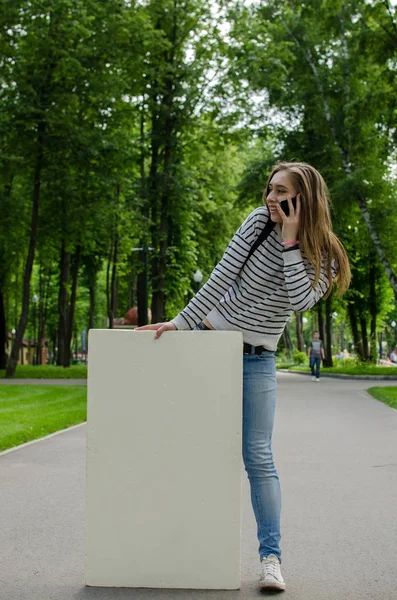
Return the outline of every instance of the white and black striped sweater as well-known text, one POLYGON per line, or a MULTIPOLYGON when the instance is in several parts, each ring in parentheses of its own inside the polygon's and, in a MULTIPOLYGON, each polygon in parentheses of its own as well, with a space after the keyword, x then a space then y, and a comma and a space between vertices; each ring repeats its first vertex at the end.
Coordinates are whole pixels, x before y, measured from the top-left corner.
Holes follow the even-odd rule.
POLYGON ((285 251, 281 243, 281 227, 277 223, 268 237, 258 248, 244 265, 251 247, 264 228, 269 217, 268 208, 263 206, 254 210, 243 223, 230 242, 220 262, 214 269, 209 279, 187 306, 172 321, 179 330, 193 329, 203 318, 207 319, 216 330, 231 330, 242 331, 244 341, 255 346, 262 345, 269 350, 276 350, 278 341, 290 316, 293 311, 304 311, 312 308, 326 292, 329 286, 327 274, 323 267, 318 285, 313 289, 314 275, 314 268, 302 254, 300 249, 285 251))

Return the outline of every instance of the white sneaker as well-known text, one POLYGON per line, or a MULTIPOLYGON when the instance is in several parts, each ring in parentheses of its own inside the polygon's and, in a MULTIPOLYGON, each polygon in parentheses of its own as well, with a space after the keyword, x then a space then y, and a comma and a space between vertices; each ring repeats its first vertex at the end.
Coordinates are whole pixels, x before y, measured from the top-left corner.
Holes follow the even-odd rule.
POLYGON ((316 379, 316 377, 314 376, 312 376, 312 381, 315 381, 316 379))
POLYGON ((278 558, 273 553, 262 559, 261 564, 261 571, 259 584, 261 589, 268 589, 285 590, 286 586, 281 574, 280 563, 278 558))
POLYGON ((320 382, 320 379, 318 378, 316 378, 316 382, 320 382))

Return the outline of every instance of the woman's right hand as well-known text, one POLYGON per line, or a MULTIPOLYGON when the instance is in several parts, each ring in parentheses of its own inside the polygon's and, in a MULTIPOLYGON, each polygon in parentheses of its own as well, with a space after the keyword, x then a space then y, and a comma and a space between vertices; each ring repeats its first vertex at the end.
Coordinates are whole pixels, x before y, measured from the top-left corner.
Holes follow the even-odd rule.
POLYGON ((143 326, 135 328, 135 331, 152 330, 156 332, 155 335, 155 339, 157 339, 166 331, 173 331, 177 330, 177 329, 173 322, 169 322, 159 323, 148 325, 143 326))

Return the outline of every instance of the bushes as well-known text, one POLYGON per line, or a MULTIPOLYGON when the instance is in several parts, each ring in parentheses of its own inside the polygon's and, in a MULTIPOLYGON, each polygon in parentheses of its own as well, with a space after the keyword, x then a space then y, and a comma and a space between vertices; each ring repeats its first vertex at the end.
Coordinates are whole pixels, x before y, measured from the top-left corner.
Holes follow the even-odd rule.
POLYGON ((296 350, 293 355, 293 360, 294 364, 298 365, 302 365, 306 363, 306 361, 307 357, 305 353, 298 350, 296 350))

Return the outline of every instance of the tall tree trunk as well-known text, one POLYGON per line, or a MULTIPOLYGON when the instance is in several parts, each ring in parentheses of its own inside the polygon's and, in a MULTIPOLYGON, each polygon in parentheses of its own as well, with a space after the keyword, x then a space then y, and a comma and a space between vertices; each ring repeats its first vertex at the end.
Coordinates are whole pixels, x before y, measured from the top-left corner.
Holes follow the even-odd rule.
POLYGON ((110 274, 111 270, 113 254, 113 248, 114 242, 112 237, 111 242, 110 252, 109 254, 106 273, 106 296, 107 306, 108 326, 109 330, 113 328, 113 320, 114 316, 111 309, 112 308, 111 289, 111 278, 110 274))
POLYGON ((113 261, 111 283, 111 311, 114 318, 117 314, 117 281, 118 283, 117 274, 118 259, 119 243, 119 235, 116 231, 116 235, 114 247, 113 261))
POLYGON ((333 367, 332 348, 332 297, 328 296, 325 302, 325 309, 326 313, 325 324, 326 333, 325 344, 325 355, 324 366, 329 367, 333 367))
POLYGON ((365 317, 361 315, 360 320, 361 334, 362 340, 363 360, 367 361, 369 360, 368 343, 367 326, 367 322, 365 317))
POLYGON ((170 47, 166 59, 171 74, 165 81, 165 90, 162 103, 162 111, 164 115, 164 128, 163 132, 164 146, 163 174, 161 196, 159 234, 158 245, 152 245, 159 250, 159 254, 154 256, 153 265, 154 265, 153 282, 152 307, 152 316, 153 322, 156 322, 165 320, 166 305, 165 282, 167 260, 168 240, 170 189, 170 169, 172 161, 172 153, 174 142, 174 136, 175 118, 173 114, 173 109, 175 89, 175 82, 172 76, 172 68, 174 63, 177 40, 177 32, 178 28, 176 11, 175 10, 173 26, 170 36, 170 47))
POLYGON ((45 311, 44 307, 45 303, 45 282, 42 265, 40 263, 39 272, 39 295, 38 306, 39 310, 38 319, 38 324, 37 339, 36 350, 35 365, 42 365, 42 347, 45 334, 45 311))
MULTIPOLYGON (((152 310, 154 322, 160 322, 165 320, 165 306, 166 302, 165 287, 166 268, 167 262, 168 238, 169 212, 169 184, 172 148, 173 122, 171 116, 167 121, 165 141, 166 139, 166 143, 164 151, 163 178, 163 186, 161 198, 159 249, 159 254, 155 256, 156 268, 155 266, 156 279, 153 283, 154 287, 152 298, 152 310)), ((171 112, 171 106, 167 107, 171 112)))
POLYGON ((344 331, 345 329, 345 322, 342 322, 340 326, 340 351, 343 352, 346 346, 345 343, 344 331))
POLYGON ((59 294, 58 303, 59 315, 58 338, 58 345, 57 366, 64 366, 67 340, 68 320, 68 301, 69 295, 68 288, 70 277, 70 268, 71 254, 65 250, 65 242, 63 239, 61 248, 60 271, 59 294))
POLYGON ((376 365, 377 359, 377 347, 376 332, 377 310, 376 283, 376 273, 375 258, 374 256, 370 263, 369 275, 370 293, 370 299, 369 303, 371 319, 370 322, 370 361, 376 365))
POLYGON ((383 246, 372 223, 370 215, 364 197, 358 193, 357 197, 357 201, 366 226, 380 261, 384 269, 390 284, 393 290, 396 303, 397 301, 397 277, 393 270, 392 266, 388 260, 383 246))
MULTIPOLYGON (((149 263, 148 250, 148 241, 145 235, 141 237, 139 245, 143 249, 140 253, 140 263, 137 270, 138 272, 136 280, 136 300, 138 312, 138 325, 141 326, 148 324, 148 313, 149 297, 148 284, 149 276, 148 269, 149 263)), ((140 157, 140 182, 142 209, 142 216, 144 224, 143 230, 147 232, 147 228, 150 218, 150 211, 146 185, 145 166, 145 158, 146 154, 145 145, 145 136, 144 127, 145 123, 144 116, 144 109, 142 105, 141 113, 140 130, 140 144, 141 148, 140 157)), ((152 148, 152 160, 149 180, 152 191, 154 185, 154 181, 152 182, 151 177, 157 178, 158 147, 152 148)), ((133 307, 135 302, 134 286, 135 274, 131 272, 131 282, 129 307, 133 307)), ((152 137, 152 144, 155 140, 152 137)))
POLYGON ((297 346, 299 351, 304 352, 305 348, 304 344, 303 329, 303 317, 302 313, 296 312, 295 311, 296 326, 297 346))
POLYGON ((95 326, 95 315, 96 293, 96 287, 94 282, 90 282, 89 285, 89 319, 88 328, 89 330, 94 328, 95 326))
POLYGON ((97 276, 101 266, 101 262, 96 255, 92 254, 93 255, 85 255, 83 261, 84 259, 84 264, 86 280, 86 284, 88 288, 89 292, 89 305, 88 326, 88 330, 89 330, 95 327, 96 293, 97 276))
POLYGON ((80 265, 82 248, 78 244, 73 258, 72 275, 72 286, 70 304, 68 310, 68 316, 67 329, 65 337, 65 346, 63 360, 63 367, 70 367, 71 353, 71 346, 74 329, 74 320, 76 301, 77 295, 78 277, 80 265))
POLYGON ((363 360, 363 354, 360 336, 359 333, 356 312, 353 303, 348 303, 348 307, 347 307, 350 323, 353 339, 353 341, 356 353, 360 360, 363 360))
POLYGON ((0 288, 0 370, 6 369, 7 357, 6 353, 6 349, 8 342, 5 311, 3 293, 0 288))
POLYGON ((293 347, 291 337, 289 331, 289 326, 287 322, 286 328, 285 326, 283 334, 285 349, 286 347, 288 357, 291 358, 292 352, 293 347))
POLYGON ((117 273, 118 250, 119 240, 119 236, 116 230, 114 239, 111 244, 111 248, 107 270, 107 296, 108 318, 108 328, 113 328, 113 321, 115 317, 116 311, 117 293, 116 295, 117 273))
POLYGON ((317 305, 318 326, 318 330, 320 335, 320 339, 325 343, 325 331, 324 324, 323 311, 322 309, 323 305, 323 301, 320 301, 317 305))
POLYGON ((22 346, 23 339, 28 319, 30 296, 30 285, 35 253, 40 200, 41 176, 42 171, 44 140, 45 130, 46 127, 44 122, 39 122, 37 129, 38 136, 37 141, 38 146, 34 177, 32 214, 31 217, 29 247, 24 271, 23 282, 22 308, 16 332, 14 341, 7 366, 6 377, 11 377, 14 375, 18 361, 19 352, 22 346))

